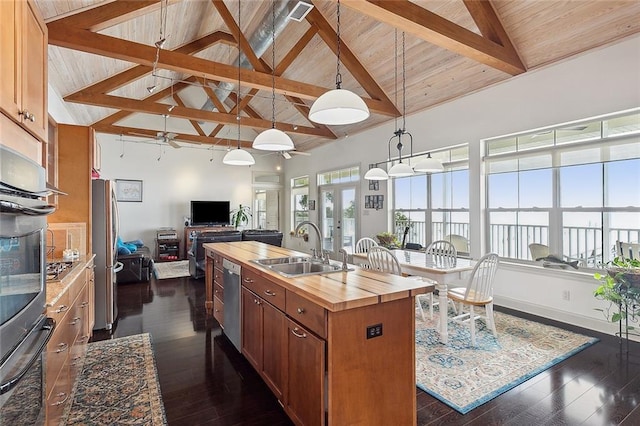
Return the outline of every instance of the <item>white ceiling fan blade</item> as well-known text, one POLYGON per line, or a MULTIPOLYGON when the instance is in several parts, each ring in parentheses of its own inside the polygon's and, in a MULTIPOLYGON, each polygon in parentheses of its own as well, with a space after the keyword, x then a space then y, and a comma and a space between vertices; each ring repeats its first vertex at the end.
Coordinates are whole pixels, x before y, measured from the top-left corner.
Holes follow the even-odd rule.
POLYGON ((292 158, 290 154, 286 151, 282 151, 282 155, 285 159, 289 159, 292 158))
POLYGON ((311 153, 307 152, 299 151, 291 150, 293 151, 287 151, 291 154, 307 156, 311 156, 311 153))
POLYGON ((170 132, 166 134, 166 137, 169 139, 173 139, 177 137, 178 135, 178 134, 171 132, 170 132))
POLYGON ((166 138, 167 143, 172 147, 178 149, 183 147, 177 143, 172 139, 168 138, 166 138))

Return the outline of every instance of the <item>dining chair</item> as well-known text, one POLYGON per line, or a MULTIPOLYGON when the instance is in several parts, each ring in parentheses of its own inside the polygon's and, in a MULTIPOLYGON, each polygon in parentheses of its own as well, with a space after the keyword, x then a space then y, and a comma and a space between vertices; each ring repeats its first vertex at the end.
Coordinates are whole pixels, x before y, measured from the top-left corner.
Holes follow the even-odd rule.
POLYGON ((468 280, 466 287, 449 289, 448 296, 452 301, 458 303, 460 308, 458 314, 452 318, 456 322, 464 324, 469 324, 471 337, 471 342, 472 346, 476 346, 476 336, 475 321, 484 318, 488 328, 492 331, 493 335, 497 336, 493 312, 493 283, 499 260, 498 255, 494 253, 488 253, 479 259, 474 268, 468 280), (485 306, 485 315, 476 315, 474 308, 478 306, 485 306), (462 306, 468 306, 469 312, 463 312, 462 306))
POLYGON ((538 243, 532 243, 528 246, 532 259, 532 260, 536 261, 541 258, 543 258, 549 255, 549 247, 546 245, 538 243))
POLYGON ((454 234, 448 234, 442 239, 452 243, 455 247, 458 252, 469 253, 469 242, 467 238, 463 236, 454 234))
POLYGON ((616 248, 617 246, 617 254, 625 258, 631 259, 635 259, 640 260, 640 243, 632 243, 617 241, 616 248))
POLYGON ((371 269, 378 271, 385 272, 397 275, 402 275, 402 271, 401 266, 396 256, 388 249, 378 245, 370 248, 367 254, 367 259, 371 269))
POLYGON ((375 240, 369 237, 363 237, 358 240, 356 244, 354 252, 357 253, 367 253, 370 248, 374 246, 377 246, 378 244, 375 240))
MULTIPOLYGON (((428 260, 432 261, 437 267, 455 267, 457 262, 457 251, 454 245, 448 241, 444 240, 437 240, 429 244, 425 250, 425 254, 428 260)), ((421 298, 428 298, 430 319, 433 319, 433 307, 439 305, 437 289, 434 292, 416 295, 416 299, 421 316, 423 321, 425 321, 424 311, 421 302, 421 298)), ((452 306, 457 315, 457 311, 455 305, 452 301, 448 299, 452 306)))

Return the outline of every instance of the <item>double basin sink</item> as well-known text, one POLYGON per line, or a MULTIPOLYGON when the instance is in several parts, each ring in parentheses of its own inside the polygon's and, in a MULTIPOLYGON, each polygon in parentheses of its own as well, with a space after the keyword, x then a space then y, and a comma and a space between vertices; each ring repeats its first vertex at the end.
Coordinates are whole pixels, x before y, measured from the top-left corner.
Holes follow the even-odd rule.
POLYGON ((294 277, 327 273, 342 272, 342 265, 329 263, 324 263, 319 259, 303 256, 291 256, 287 257, 269 258, 254 260, 255 263, 274 271, 286 277, 294 277))

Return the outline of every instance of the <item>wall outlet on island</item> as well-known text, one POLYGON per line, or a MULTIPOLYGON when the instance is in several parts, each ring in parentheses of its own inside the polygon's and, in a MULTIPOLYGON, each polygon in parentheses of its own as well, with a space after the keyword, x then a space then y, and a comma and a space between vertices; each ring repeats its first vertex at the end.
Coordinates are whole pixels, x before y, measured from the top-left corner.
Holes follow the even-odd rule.
POLYGON ((568 290, 563 290, 562 293, 562 300, 566 301, 570 301, 570 291, 568 290))

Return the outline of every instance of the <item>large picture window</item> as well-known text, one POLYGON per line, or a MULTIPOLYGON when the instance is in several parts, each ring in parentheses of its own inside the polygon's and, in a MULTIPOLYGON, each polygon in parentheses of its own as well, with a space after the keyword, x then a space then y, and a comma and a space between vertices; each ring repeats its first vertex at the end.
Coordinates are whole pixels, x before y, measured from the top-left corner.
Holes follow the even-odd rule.
POLYGON ((496 252, 502 257, 524 260, 536 260, 529 247, 533 243, 545 245, 550 253, 570 261, 577 260, 581 267, 594 267, 610 260, 617 254, 616 242, 638 242, 640 235, 640 133, 640 112, 633 112, 485 141, 485 159, 487 174, 488 250, 496 252))
POLYGON ((409 227, 405 242, 416 243, 426 247, 431 241, 445 239, 465 242, 462 247, 461 254, 468 254, 469 222, 469 188, 468 149, 467 144, 435 152, 431 152, 431 156, 441 161, 445 167, 443 172, 428 174, 417 174, 407 177, 395 178, 393 182, 394 230, 400 242, 403 238, 405 230, 409 227))

